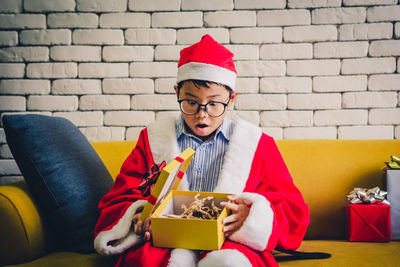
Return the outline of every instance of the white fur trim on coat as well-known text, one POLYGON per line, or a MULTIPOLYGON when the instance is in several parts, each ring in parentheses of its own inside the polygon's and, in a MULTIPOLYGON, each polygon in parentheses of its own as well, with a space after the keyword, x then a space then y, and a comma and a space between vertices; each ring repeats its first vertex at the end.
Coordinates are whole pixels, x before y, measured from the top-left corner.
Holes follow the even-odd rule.
POLYGON ((120 219, 117 224, 113 226, 110 230, 100 232, 95 239, 94 246, 97 252, 102 255, 107 256, 112 255, 119 254, 136 244, 142 241, 141 237, 135 234, 132 227, 133 221, 132 222, 133 217, 138 209, 145 206, 146 200, 138 200, 131 204, 124 214, 120 219), (112 245, 109 244, 110 241, 116 241, 116 243, 112 245))
POLYGON ((233 193, 238 194, 244 191, 250 173, 251 167, 258 144, 262 134, 261 129, 243 120, 238 119, 235 124, 232 136, 229 142, 228 148, 224 157, 224 162, 220 173, 218 182, 214 192, 229 193, 233 193))
POLYGON ((148 139, 154 162, 158 164, 165 160, 168 163, 181 153, 180 152, 177 141, 175 126, 175 122, 176 118, 172 116, 159 119, 152 123, 147 127, 148 135, 148 139))
POLYGON ((198 259, 198 254, 197 252, 193 250, 183 249, 174 249, 171 251, 171 255, 169 260, 168 267, 196 267, 197 257, 198 259))
MULTIPOLYGON (((262 134, 261 129, 239 118, 234 124, 233 134, 229 142, 228 148, 224 157, 224 161, 216 187, 213 192, 230 193, 240 194, 244 189, 249 176, 255 152, 262 134)), ((158 120, 152 123, 148 127, 148 138, 154 161, 158 164, 165 160, 168 163, 181 153, 178 146, 175 127, 175 123, 176 117, 167 117, 158 120)), ((188 190, 186 176, 181 182, 180 190, 188 190)))
POLYGON ((237 250, 229 249, 224 249, 222 250, 216 250, 209 253, 198 263, 198 267, 251 267, 252 265, 248 259, 247 257, 237 250))
POLYGON ((246 192, 239 195, 241 199, 246 199, 252 202, 249 214, 240 229, 233 233, 229 238, 231 240, 236 242, 241 243, 255 250, 262 251, 266 249, 268 242, 272 232, 274 215, 273 211, 268 200, 263 196, 259 194, 246 192))

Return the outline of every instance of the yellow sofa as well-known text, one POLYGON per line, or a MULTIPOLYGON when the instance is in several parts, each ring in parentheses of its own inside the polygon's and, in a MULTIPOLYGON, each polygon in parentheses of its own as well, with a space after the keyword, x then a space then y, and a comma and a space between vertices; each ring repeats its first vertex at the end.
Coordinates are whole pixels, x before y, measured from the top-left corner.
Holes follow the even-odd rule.
MULTIPOLYGON (((280 266, 399 266, 400 260, 400 241, 393 241, 388 243, 360 242, 346 242, 345 212, 344 208, 347 204, 346 195, 355 187, 364 187, 371 188, 375 186, 381 187, 384 173, 381 169, 392 154, 400 156, 400 140, 277 140, 278 146, 296 183, 310 207, 311 215, 311 223, 306 235, 306 240, 301 244, 300 251, 319 251, 332 253, 332 258, 320 260, 303 260, 281 261, 280 266)), ((46 230, 46 225, 39 212, 24 181, 10 185, 0 186, 0 265, 13 266, 113 266, 117 257, 103 257, 96 254, 87 255, 64 251, 54 251, 50 243, 51 238, 46 230)), ((104 162, 113 177, 116 176, 123 161, 135 145, 135 141, 114 141, 112 142, 96 142, 92 144, 104 162)))

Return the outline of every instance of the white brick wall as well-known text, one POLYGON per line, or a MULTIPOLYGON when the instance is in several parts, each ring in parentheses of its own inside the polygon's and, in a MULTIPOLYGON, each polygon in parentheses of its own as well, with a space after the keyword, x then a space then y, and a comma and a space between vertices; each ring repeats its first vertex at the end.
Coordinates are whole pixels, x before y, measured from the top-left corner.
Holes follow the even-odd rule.
POLYGON ((79 77, 82 78, 101 78, 124 77, 128 77, 128 63, 83 63, 79 64, 79 77))
POLYGON ((137 61, 152 61, 154 56, 154 49, 150 46, 105 46, 102 53, 104 61, 124 62, 137 61))
POLYGON ((30 12, 51 12, 70 11, 74 11, 75 7, 75 1, 73 0, 54 0, 50 1, 44 0, 24 0, 24 10, 30 12))
POLYGON ((281 76, 285 75, 286 65, 284 61, 236 61, 236 67, 239 77, 253 77, 274 76, 281 76))
POLYGON ((325 7, 334 7, 341 6, 342 1, 340 0, 288 0, 288 7, 293 8, 306 8, 325 7))
POLYGON ((55 30, 25 30, 20 32, 20 43, 26 45, 66 45, 71 44, 71 34, 70 30, 62 29, 55 30))
POLYGON ((73 32, 72 39, 74 44, 81 44, 85 45, 89 44, 106 45, 122 45, 124 42, 123 30, 95 29, 93 30, 76 30, 73 32))
POLYGON ((302 44, 276 44, 262 45, 260 49, 260 58, 263 59, 307 59, 312 58, 313 51, 312 44, 306 44, 300 43, 302 44))
POLYGON ((231 41, 234 43, 257 43, 255 44, 264 43, 282 43, 282 29, 275 27, 260 27, 258 28, 234 28, 230 30, 231 41))
POLYGON ((79 105, 79 106, 81 110, 125 110, 129 109, 130 101, 129 95, 84 95, 80 98, 79 105))
POLYGON ((312 12, 312 24, 336 24, 357 23, 361 23, 365 21, 366 17, 366 8, 362 7, 351 7, 347 8, 328 8, 314 9, 312 12))
POLYGON ((93 12, 122 12, 127 10, 127 0, 115 0, 111 1, 105 0, 76 0, 77 4, 77 10, 79 11, 88 12, 86 11, 93 12))
POLYGON ((287 107, 286 95, 276 94, 241 94, 243 95, 238 95, 237 99, 235 103, 235 108, 239 110, 281 110, 287 107))
POLYGON ((371 75, 369 79, 368 85, 368 89, 372 91, 381 91, 390 90, 399 91, 400 89, 400 75, 398 74, 384 74, 380 75, 371 75))
POLYGON ((368 110, 317 110, 314 114, 314 125, 320 126, 343 125, 363 125, 367 123, 368 117, 368 110))
POLYGON ((346 76, 321 76, 313 78, 313 90, 316 92, 335 92, 356 91, 367 91, 367 75, 348 75, 346 76))
POLYGON ((54 96, 50 95, 44 96, 38 96, 32 95, 28 97, 27 104, 27 110, 38 111, 74 111, 78 109, 78 96, 54 96))
POLYGON ((150 27, 150 14, 142 13, 108 13, 100 15, 99 24, 101 28, 146 28, 150 27))
POLYGON ((8 47, 1 49, 0 60, 4 62, 35 62, 48 61, 49 59, 49 49, 46 47, 41 47, 25 46, 23 47, 8 47))
POLYGON ((362 57, 366 57, 368 52, 368 42, 326 42, 322 43, 318 43, 314 44, 314 58, 349 58, 362 57))
POLYGON ((217 41, 223 44, 228 44, 230 39, 229 34, 229 29, 223 28, 194 28, 192 29, 181 29, 177 31, 176 35, 177 43, 180 44, 190 45, 199 41, 201 37, 205 34, 209 34, 210 35, 217 41))
POLYGON ((176 31, 171 29, 127 29, 125 33, 125 39, 127 44, 154 44, 152 45, 161 44, 174 44, 176 39, 176 31))
POLYGON ((302 25, 309 25, 311 22, 311 16, 309 10, 274 10, 270 11, 259 11, 257 19, 258 26, 281 26, 302 25))
POLYGON ((312 91, 312 82, 311 78, 307 77, 265 77, 260 79, 260 92, 263 93, 306 93, 312 91))
POLYGON ((256 19, 257 19, 255 11, 217 11, 215 12, 208 12, 204 14, 204 25, 210 27, 235 27, 252 26, 256 26, 256 19))
POLYGON ((289 42, 309 42, 328 41, 332 41, 337 39, 337 30, 335 26, 331 25, 314 25, 310 26, 293 26, 285 27, 283 33, 283 37, 284 41, 289 42))
POLYGON ((14 31, 0 31, 0 46, 16 46, 18 42, 18 32, 14 31))
POLYGON ((322 60, 298 60, 288 61, 287 66, 287 75, 292 76, 315 76, 334 75, 338 75, 340 71, 340 60, 334 59, 326 59, 322 60))
POLYGON ((29 78, 75 78, 78 72, 76 63, 32 63, 27 65, 26 72, 26 76, 29 78))
POLYGON ((8 13, 21 12, 22 10, 23 3, 22 0, 2 0, 2 4, 0 7, 0 12, 8 13))
POLYGON ((383 39, 392 38, 393 32, 393 23, 369 23, 367 24, 345 24, 339 26, 339 40, 360 40, 379 39, 383 39))
POLYGON ((98 18, 97 14, 89 13, 50 13, 47 17, 47 24, 49 28, 96 28, 98 25, 98 18))
POLYGON ((351 59, 345 59, 342 61, 341 74, 363 74, 386 73, 393 73, 396 69, 396 65, 395 58, 373 58, 351 59))
MULTIPOLYGON (((261 127, 263 131, 275 138, 372 139, 400 139, 400 2, 396 0, 218 0, 42 0, 0 0, 0 115, 33 113, 67 118, 77 125, 90 141, 137 139, 140 130, 156 119, 179 114, 174 88, 180 49, 197 42, 203 34, 209 34, 233 52, 238 75, 237 86, 239 94, 229 116, 234 119, 241 118, 261 127)), ((0 184, 20 179, 20 174, 6 144, 5 135, 0 122, 0 184)))
POLYGON ((179 10, 180 8, 180 0, 129 0, 129 10, 134 11, 162 11, 179 10))
POLYGON ((101 80, 83 79, 58 79, 53 81, 51 90, 52 94, 59 95, 68 95, 73 94, 77 95, 92 94, 101 94, 102 91, 101 86, 101 80))
POLYGON ((50 92, 50 81, 48 80, 38 80, 8 79, 2 79, 4 80, 0 80, 0 94, 20 95, 41 94, 49 94, 50 92))
POLYGON ((0 14, 0 29, 41 29, 46 27, 46 16, 41 14, 0 14))
POLYGON ((57 61, 74 61, 78 62, 93 61, 101 61, 101 47, 93 46, 55 46, 50 48, 50 56, 52 60, 57 61))
POLYGON ((199 27, 203 26, 203 12, 178 12, 180 13, 172 12, 162 12, 158 13, 152 13, 152 28, 182 28, 199 27))
POLYGON ((337 93, 331 93, 321 94, 288 94, 288 109, 307 110, 333 109, 340 109, 341 105, 341 94, 337 93))

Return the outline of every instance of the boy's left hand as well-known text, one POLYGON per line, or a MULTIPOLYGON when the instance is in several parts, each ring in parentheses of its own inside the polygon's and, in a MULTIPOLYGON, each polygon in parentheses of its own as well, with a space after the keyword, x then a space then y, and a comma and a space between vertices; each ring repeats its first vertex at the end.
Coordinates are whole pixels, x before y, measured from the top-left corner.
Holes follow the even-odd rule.
POLYGON ((247 217, 250 211, 250 206, 252 202, 246 199, 242 199, 237 195, 230 195, 227 199, 233 202, 220 202, 221 206, 225 207, 232 210, 232 214, 222 220, 225 225, 223 229, 225 236, 230 236, 236 231, 240 229, 247 217))

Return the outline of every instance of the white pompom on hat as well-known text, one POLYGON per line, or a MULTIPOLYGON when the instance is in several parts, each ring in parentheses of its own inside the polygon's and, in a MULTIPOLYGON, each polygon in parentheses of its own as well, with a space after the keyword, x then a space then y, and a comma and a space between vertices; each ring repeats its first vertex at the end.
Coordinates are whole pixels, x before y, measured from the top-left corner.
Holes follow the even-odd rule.
POLYGON ((199 42, 181 50, 180 53, 180 59, 178 63, 177 83, 187 80, 204 80, 226 85, 235 91, 236 89, 236 80, 237 74, 233 59, 234 54, 221 44, 215 41, 210 35, 205 34, 199 42))

